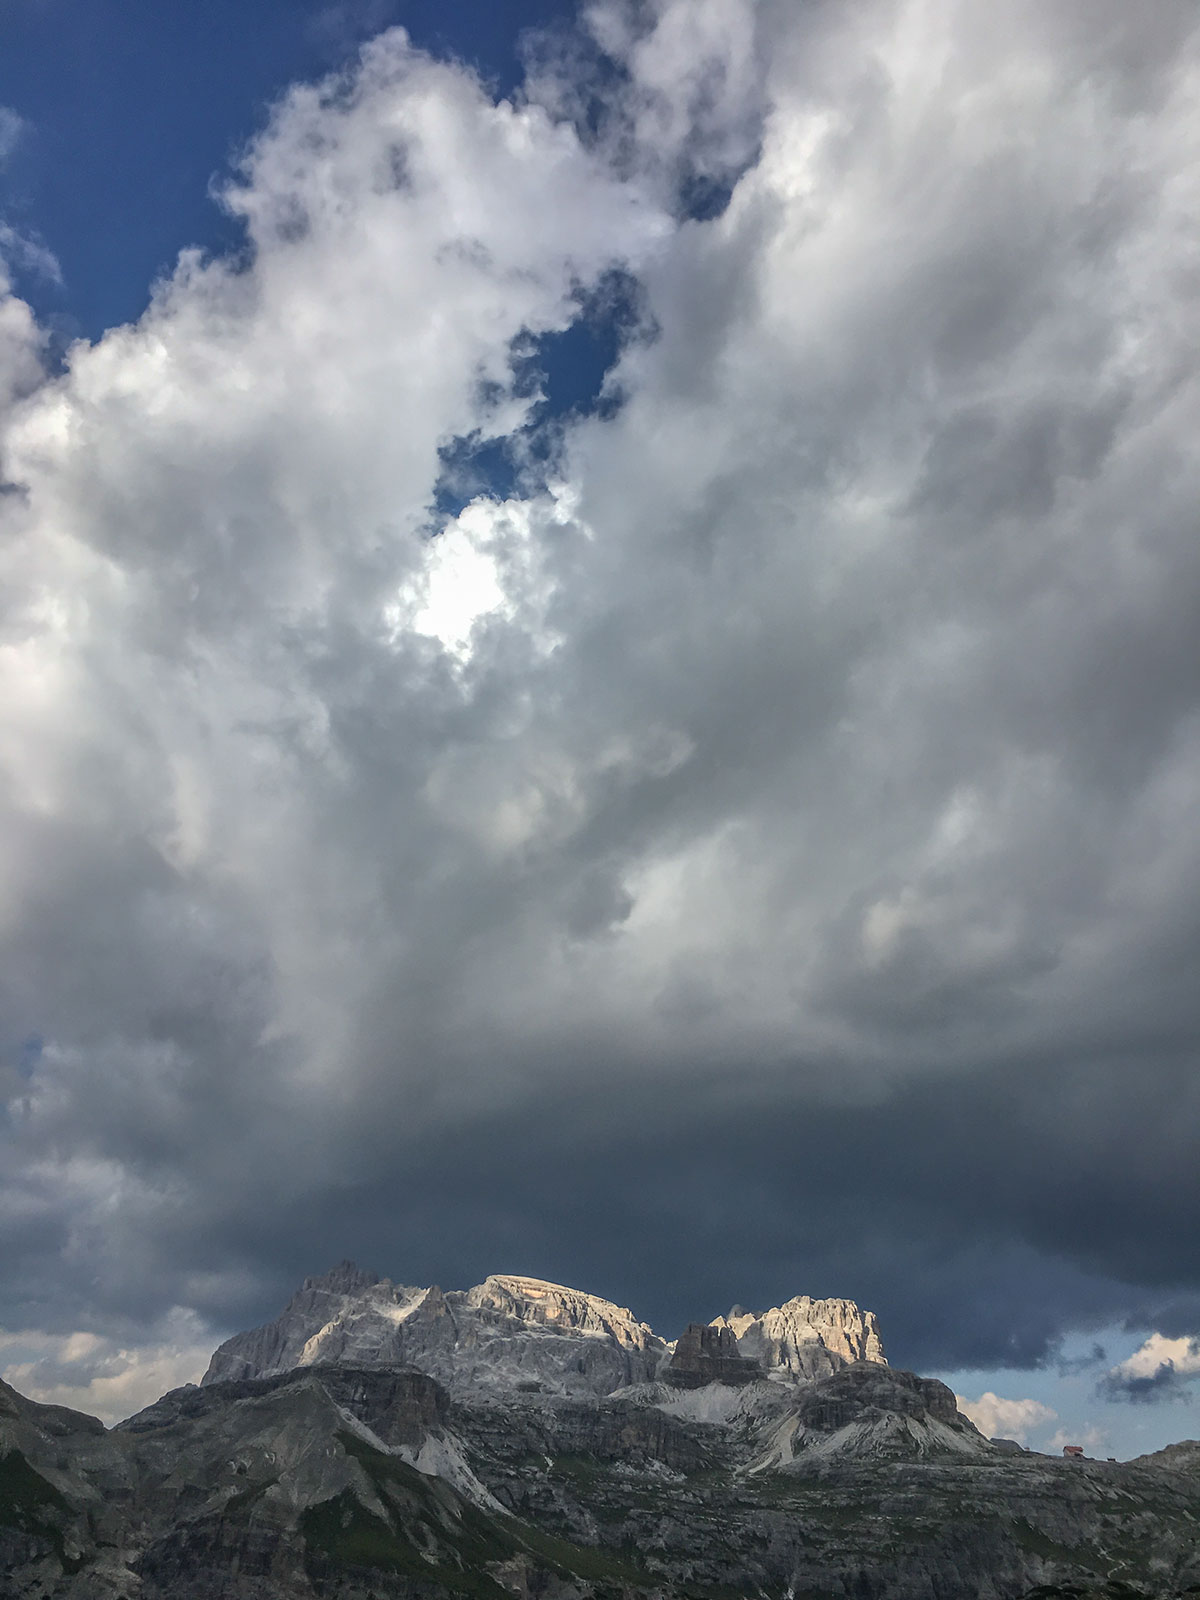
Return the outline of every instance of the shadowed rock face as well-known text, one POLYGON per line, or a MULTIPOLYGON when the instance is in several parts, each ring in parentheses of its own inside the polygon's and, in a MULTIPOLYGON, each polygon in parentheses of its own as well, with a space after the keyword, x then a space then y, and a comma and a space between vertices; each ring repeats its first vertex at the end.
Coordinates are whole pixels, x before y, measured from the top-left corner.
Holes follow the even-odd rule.
POLYGON ((691 1323, 678 1341, 670 1360, 661 1373, 663 1381, 675 1388, 686 1389, 700 1388, 713 1382, 737 1386, 753 1382, 765 1376, 759 1363, 739 1355, 737 1338, 730 1328, 691 1323))
POLYGON ((959 1414, 953 1391, 937 1379, 929 1379, 864 1362, 843 1369, 800 1393, 796 1406, 797 1414, 807 1427, 831 1432, 874 1415, 899 1415, 930 1418, 953 1426, 961 1426, 965 1419, 959 1414))
MULTIPOLYGON (((419 1447, 431 1431, 445 1426, 450 1399, 441 1385, 427 1375, 414 1370, 381 1367, 364 1369, 326 1365, 313 1374, 324 1394, 349 1414, 369 1425, 384 1445, 419 1447)), ((261 1379, 249 1379, 202 1388, 193 1386, 173 1391, 119 1426, 120 1431, 138 1434, 210 1416, 239 1401, 266 1396, 291 1386, 306 1375, 302 1369, 261 1379)))
MULTIPOLYGON (((871 1363, 855 1363, 807 1386, 767 1379, 681 1391, 659 1380, 610 1397, 496 1391, 453 1401, 427 1373, 320 1364, 265 1378, 179 1389, 117 1429, 0 1389, 0 1597, 6 1600, 490 1600, 645 1600, 733 1593, 863 1600, 1018 1600, 1032 1592, 1167 1597, 1200 1582, 1200 1481, 1194 1448, 1165 1452, 1143 1464, 1076 1463, 995 1449, 957 1411, 945 1385, 871 1363)), ((711 1360, 739 1360, 717 1330, 706 1330, 711 1360)))

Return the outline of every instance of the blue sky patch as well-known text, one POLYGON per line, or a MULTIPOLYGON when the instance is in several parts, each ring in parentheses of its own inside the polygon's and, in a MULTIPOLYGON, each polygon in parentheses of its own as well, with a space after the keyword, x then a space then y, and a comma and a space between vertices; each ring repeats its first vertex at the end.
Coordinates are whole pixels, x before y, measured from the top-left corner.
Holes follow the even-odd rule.
POLYGON ((614 415, 623 401, 620 391, 605 383, 629 339, 654 337, 643 317, 639 284, 630 273, 614 269, 589 291, 579 291, 580 315, 564 330, 524 337, 512 352, 512 391, 521 396, 538 397, 526 425, 515 434, 497 438, 474 433, 449 440, 441 449, 442 470, 434 493, 434 514, 440 519, 455 517, 473 499, 482 494, 504 499, 519 491, 532 492, 541 487, 558 454, 564 421, 573 417, 614 415))
POLYGON ((574 17, 572 0, 458 0, 450 7, 433 0, 253 0, 206 0, 203 5, 160 4, 158 0, 12 0, 5 8, 0 70, 0 103, 22 120, 0 165, 0 221, 42 241, 61 266, 63 282, 16 265, 19 289, 62 344, 79 335, 95 340, 108 328, 137 318, 146 307, 151 283, 171 271, 182 247, 224 254, 241 246, 243 229, 210 198, 210 187, 227 172, 238 151, 264 123, 269 106, 292 82, 320 77, 352 59, 363 41, 391 24, 403 25, 418 46, 471 63, 497 94, 510 93, 522 78, 525 33, 574 17))

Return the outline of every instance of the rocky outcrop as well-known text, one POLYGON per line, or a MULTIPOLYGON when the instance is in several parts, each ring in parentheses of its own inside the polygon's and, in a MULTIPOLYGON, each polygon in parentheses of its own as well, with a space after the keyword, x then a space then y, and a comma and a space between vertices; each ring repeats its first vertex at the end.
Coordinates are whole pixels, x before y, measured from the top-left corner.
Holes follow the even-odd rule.
POLYGON ((320 1362, 405 1365, 401 1327, 432 1295, 436 1312, 439 1291, 396 1285, 374 1274, 360 1271, 353 1263, 344 1262, 328 1274, 306 1278, 278 1318, 254 1330, 234 1335, 215 1351, 202 1383, 225 1382, 260 1377, 320 1362))
POLYGON ((307 1279, 277 1320, 250 1332, 236 1335, 216 1350, 202 1383, 229 1382, 315 1365, 394 1365, 414 1367, 434 1377, 452 1392, 540 1392, 601 1395, 651 1378, 667 1350, 665 1343, 627 1310, 597 1296, 528 1277, 494 1275, 466 1292, 400 1286, 344 1263, 325 1277, 307 1279))
POLYGON ((968 1418, 958 1412, 954 1393, 943 1383, 869 1362, 850 1364, 824 1379, 797 1391, 782 1427, 775 1429, 767 1464, 815 1470, 852 1460, 961 1460, 966 1457, 993 1459, 1005 1451, 985 1440, 968 1418))
POLYGON ((1200 1441, 1192 1440, 1185 1440, 1167 1446, 1160 1450, 1135 1458, 1134 1465, 1151 1468, 1163 1468, 1174 1471, 1184 1471, 1200 1474, 1200 1441))
POLYGON ((307 1279, 277 1319, 226 1341, 216 1352, 202 1383, 238 1381, 315 1365, 404 1366, 427 1372, 454 1394, 548 1393, 602 1396, 661 1376, 678 1388, 718 1381, 738 1385, 764 1373, 779 1381, 806 1383, 860 1360, 886 1364, 876 1318, 850 1301, 798 1298, 758 1315, 736 1308, 710 1325, 711 1333, 687 1331, 677 1352, 628 1310, 598 1296, 532 1277, 497 1274, 465 1292, 403 1286, 344 1262, 327 1275, 307 1279))
POLYGON ((679 1339, 668 1363, 659 1373, 662 1381, 677 1389, 696 1389, 712 1383, 739 1386, 761 1379, 764 1374, 758 1362, 739 1354, 737 1337, 728 1327, 691 1323, 679 1339))
POLYGON ((136 1485, 136 1473, 124 1452, 98 1419, 63 1407, 39 1405, 0 1381, 0 1595, 57 1594, 64 1573, 86 1569, 91 1575, 91 1587, 80 1592, 96 1600, 120 1594, 125 1567, 116 1553, 136 1485))
POLYGON ((249 1379, 200 1387, 191 1385, 173 1391, 117 1427, 121 1433, 145 1434, 180 1423, 191 1423, 215 1414, 235 1403, 263 1397, 310 1377, 334 1403, 371 1428, 380 1441, 391 1447, 404 1446, 419 1450, 429 1434, 446 1426, 450 1397, 436 1380, 416 1370, 375 1367, 326 1366, 309 1374, 303 1368, 261 1379, 249 1379))
POLYGON ((959 1413, 953 1391, 939 1380, 923 1378, 913 1373, 884 1368, 875 1363, 865 1362, 848 1366, 799 1393, 796 1402, 796 1413, 806 1426, 831 1433, 847 1425, 884 1414, 929 1418, 954 1426, 964 1425, 973 1436, 981 1437, 973 1425, 959 1413))
POLYGON ((481 1285, 469 1290, 464 1297, 466 1307, 530 1327, 609 1340, 626 1349, 658 1356, 664 1346, 647 1325, 636 1320, 630 1311, 591 1294, 529 1277, 492 1275, 481 1285))
POLYGON ((875 1313, 861 1311, 853 1301, 842 1299, 816 1300, 800 1295, 771 1310, 756 1314, 735 1306, 726 1317, 716 1318, 712 1326, 729 1329, 737 1338, 739 1353, 758 1362, 766 1373, 802 1382, 829 1375, 848 1362, 867 1361, 887 1365, 875 1313))

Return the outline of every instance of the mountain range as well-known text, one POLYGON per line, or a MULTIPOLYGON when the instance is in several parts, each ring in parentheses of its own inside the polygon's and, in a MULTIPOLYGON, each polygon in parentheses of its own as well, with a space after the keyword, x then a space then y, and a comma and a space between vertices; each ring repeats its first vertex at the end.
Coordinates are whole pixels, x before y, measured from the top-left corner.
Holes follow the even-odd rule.
POLYGON ((221 1344, 200 1384, 176 1390, 114 1428, 66 1408, 36 1404, 0 1383, 0 1597, 8 1600, 275 1600, 336 1595, 341 1600, 667 1600, 729 1600, 746 1595, 772 1600, 949 1600, 958 1597, 1200 1594, 1200 1446, 1182 1444, 1126 1464, 1054 1458, 981 1436, 942 1383, 888 1367, 876 1318, 848 1300, 799 1298, 757 1314, 739 1307, 666 1341, 628 1310, 594 1295, 529 1277, 495 1275, 465 1292, 402 1286, 346 1263, 303 1284, 276 1320, 221 1344))

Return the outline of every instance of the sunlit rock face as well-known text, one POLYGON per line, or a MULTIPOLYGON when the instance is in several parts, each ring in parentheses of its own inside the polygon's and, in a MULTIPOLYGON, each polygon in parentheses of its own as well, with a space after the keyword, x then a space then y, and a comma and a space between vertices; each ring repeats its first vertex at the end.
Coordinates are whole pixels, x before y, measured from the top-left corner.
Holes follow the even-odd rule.
POLYGON ((437 1378, 453 1395, 485 1392, 603 1395, 660 1377, 679 1388, 716 1382, 740 1384, 766 1375, 778 1382, 806 1383, 860 1360, 885 1363, 876 1318, 847 1300, 814 1300, 804 1295, 759 1315, 737 1309, 707 1325, 697 1323, 673 1347, 626 1309, 597 1295, 527 1276, 497 1274, 465 1292, 399 1285, 345 1262, 326 1275, 308 1278, 275 1321, 229 1339, 215 1353, 203 1382, 240 1381, 313 1365, 412 1366, 437 1378))
POLYGON ((432 1331, 435 1341, 441 1291, 399 1286, 345 1262, 326 1275, 307 1278, 276 1320, 259 1328, 233 1336, 215 1352, 203 1382, 234 1381, 263 1376, 319 1363, 406 1365, 405 1348, 414 1343, 426 1344, 432 1331), (419 1312, 416 1324, 400 1331, 419 1312))
POLYGON ((466 1292, 466 1305, 484 1312, 494 1312, 527 1325, 541 1326, 556 1331, 611 1339, 626 1349, 662 1356, 663 1343, 647 1325, 636 1320, 629 1311, 591 1294, 528 1277, 492 1275, 481 1285, 466 1292))
POLYGON ((805 1382, 831 1374, 849 1362, 866 1361, 887 1365, 875 1313, 861 1311, 853 1301, 842 1299, 816 1300, 800 1295, 763 1313, 753 1313, 736 1306, 727 1316, 714 1319, 713 1327, 729 1329, 736 1336, 738 1353, 759 1363, 767 1375, 805 1382))
POLYGON ((303 1366, 332 1364, 413 1366, 441 1380, 453 1394, 490 1390, 600 1394, 652 1379, 667 1350, 666 1343, 627 1310, 597 1296, 529 1277, 494 1275, 467 1292, 400 1286, 344 1263, 326 1276, 308 1279, 277 1320, 258 1329, 234 1336, 218 1349, 203 1380, 204 1384, 265 1376, 303 1366))

